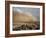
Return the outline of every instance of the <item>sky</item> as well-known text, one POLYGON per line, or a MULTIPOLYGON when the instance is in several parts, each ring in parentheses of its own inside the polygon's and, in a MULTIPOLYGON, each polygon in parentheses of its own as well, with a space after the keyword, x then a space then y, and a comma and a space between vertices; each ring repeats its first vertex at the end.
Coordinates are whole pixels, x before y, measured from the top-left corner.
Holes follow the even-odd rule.
POLYGON ((30 15, 31 14, 37 18, 39 22, 40 18, 40 8, 33 8, 21 7, 13 7, 13 10, 14 14, 19 13, 24 13, 30 15))

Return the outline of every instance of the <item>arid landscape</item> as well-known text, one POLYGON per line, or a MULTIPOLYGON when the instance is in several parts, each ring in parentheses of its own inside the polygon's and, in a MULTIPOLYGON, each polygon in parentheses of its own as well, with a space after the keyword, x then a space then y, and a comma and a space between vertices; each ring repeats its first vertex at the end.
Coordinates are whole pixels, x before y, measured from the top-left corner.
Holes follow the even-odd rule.
MULTIPOLYGON (((21 10, 22 8, 21 9, 20 8, 19 9, 17 8, 18 9, 14 8, 14 11, 13 11, 13 29, 14 31, 20 31, 20 30, 39 30, 40 29, 40 22, 38 18, 40 17, 37 14, 34 13, 36 16, 34 16, 32 12, 24 12, 24 10, 21 10), (15 11, 15 9, 17 10, 15 11)), ((28 9, 25 9, 25 11, 28 9)), ((24 8, 23 8, 24 9, 24 8)), ((36 10, 35 11, 36 11, 36 10)))
POLYGON ((37 19, 32 16, 33 15, 29 16, 24 14, 17 13, 13 18, 14 18, 13 21, 13 30, 17 30, 15 31, 20 30, 33 30, 31 29, 35 30, 39 29, 39 24, 41 23, 37 21, 37 19))

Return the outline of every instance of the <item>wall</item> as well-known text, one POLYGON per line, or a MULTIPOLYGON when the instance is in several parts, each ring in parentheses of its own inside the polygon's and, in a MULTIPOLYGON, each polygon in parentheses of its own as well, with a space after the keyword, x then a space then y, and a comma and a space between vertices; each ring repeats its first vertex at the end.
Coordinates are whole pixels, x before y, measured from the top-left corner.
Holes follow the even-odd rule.
MULTIPOLYGON (((4 38, 5 34, 5 0, 0 0, 0 38, 4 38)), ((28 36, 20 37, 16 37, 17 38, 45 38, 46 36, 45 35, 42 35, 38 36, 28 36)), ((32 2, 30 1, 35 2, 45 2, 45 0, 25 0, 26 1, 32 2)), ((23 1, 24 1, 24 0, 20 0, 23 1)), ((13 38, 12 36, 11 38, 13 38)), ((45 15, 46 17, 46 14, 45 15)), ((14 38, 15 38, 15 37, 14 37, 14 38)))

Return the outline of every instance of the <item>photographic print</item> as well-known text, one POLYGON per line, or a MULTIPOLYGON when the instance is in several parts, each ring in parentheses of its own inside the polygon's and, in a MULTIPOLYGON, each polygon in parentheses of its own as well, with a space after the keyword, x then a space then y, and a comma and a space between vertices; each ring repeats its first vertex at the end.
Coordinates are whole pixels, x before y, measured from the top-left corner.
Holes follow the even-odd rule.
POLYGON ((6 22, 7 24, 6 24, 7 26, 6 27, 8 28, 6 30, 8 30, 6 33, 8 33, 8 34, 6 34, 6 36, 13 36, 14 37, 14 36, 30 36, 30 35, 32 36, 32 35, 43 35, 44 34, 44 23, 43 23, 44 22, 44 10, 43 9, 44 9, 44 3, 32 3, 32 2, 18 2, 16 1, 16 2, 13 2, 13 1, 12 2, 6 2, 6 12, 8 12, 7 15, 10 15, 6 17, 7 19, 6 20, 9 20, 6 22), (9 8, 7 9, 7 7, 9 8), (24 3, 26 3, 24 4, 24 3), (32 4, 31 3, 32 3, 32 4), (9 7, 8 6, 9 6, 9 7), (8 23, 9 22, 9 23, 8 23), (8 35, 9 34, 9 35, 8 35))
POLYGON ((14 7, 12 8, 13 12, 13 19, 12 17, 13 21, 13 31, 17 31, 26 30, 39 30, 40 28, 40 8, 34 8, 22 7, 14 7))

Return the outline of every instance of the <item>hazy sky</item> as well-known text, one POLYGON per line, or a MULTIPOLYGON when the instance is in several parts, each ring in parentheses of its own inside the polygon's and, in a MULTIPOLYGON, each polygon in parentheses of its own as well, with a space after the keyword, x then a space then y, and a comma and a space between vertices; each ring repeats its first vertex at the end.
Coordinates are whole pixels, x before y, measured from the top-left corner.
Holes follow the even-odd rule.
POLYGON ((19 7, 13 7, 13 11, 15 15, 17 12, 20 13, 24 13, 31 14, 37 18, 39 21, 40 19, 40 8, 31 8, 19 7))

